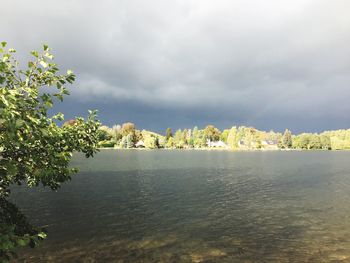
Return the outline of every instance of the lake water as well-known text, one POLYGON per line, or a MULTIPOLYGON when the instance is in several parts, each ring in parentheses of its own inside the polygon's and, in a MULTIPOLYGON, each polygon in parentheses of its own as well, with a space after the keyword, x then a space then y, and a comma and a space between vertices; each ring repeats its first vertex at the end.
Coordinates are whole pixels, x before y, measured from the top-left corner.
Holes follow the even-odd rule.
POLYGON ((350 152, 311 151, 307 152, 237 152, 215 151, 175 151, 103 150, 93 159, 86 159, 81 156, 75 156, 72 164, 81 168, 81 172, 57 192, 41 188, 29 190, 23 187, 16 188, 12 197, 34 224, 47 227, 50 236, 38 249, 24 249, 19 255, 27 258, 27 262, 227 262, 350 262, 350 152))

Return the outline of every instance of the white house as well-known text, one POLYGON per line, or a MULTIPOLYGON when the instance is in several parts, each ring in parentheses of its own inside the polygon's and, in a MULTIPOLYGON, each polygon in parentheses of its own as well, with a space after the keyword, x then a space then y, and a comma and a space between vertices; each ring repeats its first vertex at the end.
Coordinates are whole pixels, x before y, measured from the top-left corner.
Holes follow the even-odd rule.
POLYGON ((141 140, 139 141, 135 144, 136 149, 137 148, 145 148, 145 145, 143 141, 141 140))
POLYGON ((224 148, 228 147, 227 144, 226 144, 222 141, 221 140, 217 141, 210 141, 208 138, 207 142, 207 146, 209 147, 224 148))

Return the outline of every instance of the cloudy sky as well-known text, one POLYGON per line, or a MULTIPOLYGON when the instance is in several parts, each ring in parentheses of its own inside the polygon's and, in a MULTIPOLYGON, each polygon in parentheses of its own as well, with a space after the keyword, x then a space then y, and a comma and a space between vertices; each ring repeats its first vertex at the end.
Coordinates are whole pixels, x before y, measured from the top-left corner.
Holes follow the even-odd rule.
POLYGON ((8 42, 10 46, 16 48, 20 57, 33 49, 40 49, 42 43, 49 43, 61 69, 72 69, 77 75, 77 81, 71 88, 72 95, 56 109, 64 112, 68 118, 86 113, 87 109, 98 108, 101 121, 108 125, 130 121, 135 122, 138 127, 162 131, 167 127, 180 128, 206 125, 210 123, 222 128, 238 125, 248 125, 267 130, 273 129, 279 131, 289 128, 294 132, 327 130, 350 127, 350 0, 295 0, 291 1, 271 0, 136 0, 70 0, 55 1, 51 0, 1 0, 0 39, 8 42))

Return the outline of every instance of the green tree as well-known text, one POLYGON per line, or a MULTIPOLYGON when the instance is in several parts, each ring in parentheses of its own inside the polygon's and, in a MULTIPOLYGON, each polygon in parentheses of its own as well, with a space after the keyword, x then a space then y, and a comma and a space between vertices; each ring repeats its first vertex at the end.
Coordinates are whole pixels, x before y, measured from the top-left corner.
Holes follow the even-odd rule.
POLYGON ((153 135, 150 135, 146 137, 144 141, 145 145, 146 148, 153 149, 159 148, 159 141, 158 137, 157 137, 153 135))
POLYGON ((285 148, 291 148, 292 146, 292 136, 291 132, 287 129, 286 129, 283 135, 282 140, 282 146, 285 148))
POLYGON ((62 112, 49 117, 48 109, 52 108, 55 98, 62 102, 65 95, 70 94, 64 85, 73 83, 75 76, 70 70, 65 74, 60 74, 49 48, 45 45, 41 54, 35 51, 31 52, 33 59, 29 61, 27 69, 19 69, 19 64, 14 57, 15 50, 6 48, 6 43, 2 41, 0 49, 0 168, 0 262, 6 262, 10 260, 10 256, 18 246, 29 246, 33 247, 46 236, 44 231, 29 224, 26 218, 16 206, 9 202, 10 186, 14 184, 24 184, 30 187, 41 185, 48 187, 54 190, 58 189, 62 183, 70 179, 72 174, 76 173, 77 169, 68 167, 73 152, 84 152, 86 157, 91 157, 97 150, 99 123, 96 119, 96 112, 90 112, 88 119, 78 118, 61 127, 57 123, 64 120, 62 112))
POLYGON ((112 139, 111 129, 110 129, 106 126, 100 126, 98 131, 98 135, 99 141, 106 141, 112 139))
POLYGON ((183 136, 182 140, 184 141, 184 144, 188 144, 188 131, 189 130, 185 129, 183 131, 183 136))
POLYGON ((174 146, 174 141, 173 137, 170 137, 166 143, 165 146, 167 148, 173 148, 174 146))
POLYGON ((120 144, 119 144, 121 148, 127 148, 127 136, 123 136, 121 140, 120 139, 120 144))
POLYGON ((126 138, 126 148, 133 148, 135 147, 135 143, 134 138, 135 137, 133 133, 129 133, 125 138, 126 138))
POLYGON ((235 149, 238 147, 238 131, 235 125, 234 127, 232 127, 229 131, 227 139, 227 143, 230 148, 235 149))
POLYGON ((322 149, 322 146, 320 138, 317 134, 311 134, 310 136, 309 145, 309 149, 322 149))
POLYGON ((167 128, 166 131, 166 139, 165 137, 166 141, 168 141, 170 137, 174 137, 173 136, 171 128, 167 128))
POLYGON ((119 125, 114 125, 112 128, 113 134, 113 138, 116 143, 117 143, 121 140, 123 136, 121 132, 121 126, 119 125))
POLYGON ((295 143, 294 148, 301 149, 309 149, 310 136, 311 135, 307 133, 303 133, 298 135, 295 137, 295 143))
POLYGON ((331 141, 329 137, 329 136, 322 134, 320 136, 321 146, 322 144, 322 149, 331 150, 331 141))
POLYGON ((230 131, 229 129, 225 129, 225 131, 224 129, 220 136, 220 140, 221 140, 226 143, 227 143, 228 136, 230 131))
POLYGON ((215 126, 211 125, 208 125, 204 130, 204 135, 205 139, 209 139, 211 141, 216 141, 220 139, 220 133, 219 128, 218 130, 215 126))

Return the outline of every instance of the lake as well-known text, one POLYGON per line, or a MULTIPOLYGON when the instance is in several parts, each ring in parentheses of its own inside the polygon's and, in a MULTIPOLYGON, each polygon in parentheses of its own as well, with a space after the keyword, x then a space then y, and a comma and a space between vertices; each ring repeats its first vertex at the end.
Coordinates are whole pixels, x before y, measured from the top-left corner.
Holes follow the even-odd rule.
POLYGON ((13 200, 31 220, 33 224, 46 227, 49 232, 48 239, 37 249, 25 249, 19 253, 21 257, 26 257, 28 262, 231 262, 350 262, 350 152, 334 151, 244 152, 173 150, 102 150, 94 159, 86 159, 76 154, 71 165, 80 167, 80 171, 71 181, 63 184, 58 193, 42 188, 28 190, 24 187, 14 188, 13 200))

